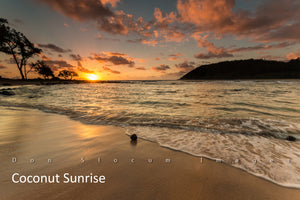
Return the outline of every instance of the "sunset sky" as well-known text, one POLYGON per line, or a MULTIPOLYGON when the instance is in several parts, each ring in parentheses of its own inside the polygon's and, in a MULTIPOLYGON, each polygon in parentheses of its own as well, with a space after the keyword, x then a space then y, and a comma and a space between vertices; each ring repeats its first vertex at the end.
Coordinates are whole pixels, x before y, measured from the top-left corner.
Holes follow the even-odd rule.
MULTIPOLYGON (((262 58, 283 61, 300 57, 300 0, 154 0, 150 1, 140 0, 0 0, 0 17, 8 19, 10 26, 23 33, 37 46, 43 50, 42 55, 34 57, 30 61, 41 59, 45 60, 57 74, 58 70, 67 69, 77 71, 81 78, 86 78, 91 74, 95 74, 102 79, 120 80, 125 79, 135 80, 140 79, 176 79, 199 65, 227 60, 255 58, 262 58)), ((15 78, 19 77, 16 65, 11 63, 8 55, 0 53, 0 75, 4 77, 15 78)), ((33 73, 28 77, 37 77, 33 73)))

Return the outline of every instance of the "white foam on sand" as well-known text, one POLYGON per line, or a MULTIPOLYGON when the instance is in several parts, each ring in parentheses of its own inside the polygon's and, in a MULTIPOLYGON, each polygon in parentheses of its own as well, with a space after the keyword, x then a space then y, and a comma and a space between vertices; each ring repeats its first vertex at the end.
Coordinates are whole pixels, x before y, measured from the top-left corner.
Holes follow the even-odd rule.
POLYGON ((238 134, 227 134, 209 133, 186 130, 175 129, 144 126, 127 126, 127 134, 136 134, 143 139, 159 143, 161 146, 188 153, 192 155, 201 157, 201 156, 216 160, 222 160, 222 162, 244 170, 250 173, 285 187, 300 188, 300 143, 272 138, 268 138, 260 136, 253 136, 238 134))

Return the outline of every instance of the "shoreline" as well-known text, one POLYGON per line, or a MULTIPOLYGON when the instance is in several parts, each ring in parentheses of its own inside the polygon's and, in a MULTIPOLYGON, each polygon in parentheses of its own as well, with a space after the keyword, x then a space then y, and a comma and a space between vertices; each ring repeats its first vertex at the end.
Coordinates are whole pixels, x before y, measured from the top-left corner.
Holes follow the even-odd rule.
POLYGON ((179 151, 163 148, 156 143, 138 139, 137 144, 131 144, 123 128, 112 126, 86 125, 70 119, 66 116, 47 113, 38 110, 26 109, 18 109, 14 110, 0 108, 3 112, 0 132, 5 133, 3 129, 17 137, 21 137, 21 140, 12 139, 9 134, 5 134, 11 143, 0 145, 1 154, 0 159, 5 160, 1 172, 1 188, 5 189, 0 191, 1 195, 7 199, 20 199, 20 193, 23 199, 27 197, 34 199, 49 198, 76 199, 89 198, 99 196, 112 199, 153 199, 153 197, 167 199, 197 199, 201 197, 207 199, 231 199, 235 198, 262 199, 297 199, 300 194, 300 190, 281 186, 269 181, 250 174, 243 170, 204 158, 202 164, 199 158, 179 151), (107 176, 107 182, 101 185, 93 184, 12 184, 8 175, 18 170, 24 174, 51 174, 67 172, 76 175, 84 175, 90 173, 107 176), (18 119, 23 119, 22 124, 26 125, 28 130, 18 131, 17 124, 13 127, 9 124, 18 122, 18 119), (10 161, 15 155, 19 161, 12 165, 10 161), (32 165, 28 162, 31 157, 36 158, 36 163, 32 165), (53 159, 53 164, 46 163, 49 157, 53 159), (164 163, 167 158, 171 158, 171 163, 164 163), (85 160, 84 164, 79 161, 83 156, 85 160), (146 162, 149 158, 153 159, 153 163, 146 162), (136 159, 134 164, 130 162, 132 158, 136 159), (101 162, 96 161, 101 156, 101 162), (117 157, 118 163, 113 162, 117 157))
POLYGON ((194 79, 196 80, 188 79, 167 80, 98 80, 94 81, 88 80, 62 80, 64 79, 58 80, 54 80, 34 79, 23 80, 19 79, 9 79, 3 78, 1 79, 0 80, 0 87, 8 86, 12 86, 33 85, 46 85, 67 84, 76 84, 97 83, 124 83, 128 82, 132 83, 132 81, 152 82, 161 81, 178 81, 189 82, 216 81, 300 81, 300 79, 248 79, 194 79))

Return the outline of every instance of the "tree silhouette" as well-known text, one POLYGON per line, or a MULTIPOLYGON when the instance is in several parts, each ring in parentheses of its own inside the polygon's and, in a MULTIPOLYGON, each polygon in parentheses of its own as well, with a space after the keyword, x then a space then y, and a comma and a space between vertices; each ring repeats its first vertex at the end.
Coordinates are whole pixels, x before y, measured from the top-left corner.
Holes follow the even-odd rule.
POLYGON ((49 77, 55 78, 53 77, 55 77, 53 72, 49 66, 43 61, 41 60, 39 60, 35 63, 31 63, 31 69, 33 69, 39 74, 43 76, 45 80, 50 78, 49 77))
POLYGON ((8 22, 6 19, 0 18, 0 52, 7 54, 12 56, 14 60, 17 65, 17 67, 23 80, 28 78, 27 77, 27 72, 26 67, 28 59, 35 55, 39 54, 42 50, 38 48, 34 47, 34 44, 30 42, 26 36, 20 32, 16 31, 16 30, 11 28, 8 26, 8 22))
POLYGON ((76 72, 67 70, 64 70, 60 71, 58 76, 61 77, 63 77, 66 81, 69 77, 69 80, 72 80, 73 77, 78 76, 78 74, 76 72))

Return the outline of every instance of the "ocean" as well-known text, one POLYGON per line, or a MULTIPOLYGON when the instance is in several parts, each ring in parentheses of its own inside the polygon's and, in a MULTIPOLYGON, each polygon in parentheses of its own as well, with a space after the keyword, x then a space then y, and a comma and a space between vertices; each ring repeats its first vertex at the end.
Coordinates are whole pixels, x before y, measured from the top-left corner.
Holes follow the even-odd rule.
POLYGON ((0 94, 0 106, 8 108, 29 109, 37 109, 48 112, 66 115, 85 124, 106 125, 115 125, 123 128, 127 134, 136 134, 141 138, 155 142, 164 147, 180 151, 196 156, 216 160, 238 168, 283 186, 300 188, 300 80, 294 80, 207 81, 177 81, 125 81, 105 83, 14 86, 4 86, 0 89, 10 89, 15 95, 8 96, 0 94), (295 137, 297 141, 289 141, 285 139, 289 136, 295 137))

